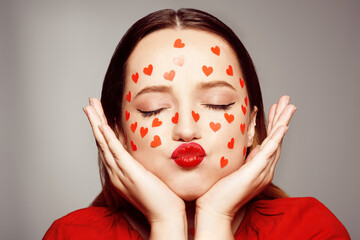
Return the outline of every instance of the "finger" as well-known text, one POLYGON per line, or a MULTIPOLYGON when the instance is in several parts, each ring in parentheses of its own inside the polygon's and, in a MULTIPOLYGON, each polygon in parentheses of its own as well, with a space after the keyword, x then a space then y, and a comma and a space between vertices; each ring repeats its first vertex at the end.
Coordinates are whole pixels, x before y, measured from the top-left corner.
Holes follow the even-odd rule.
POLYGON ((100 101, 96 98, 89 98, 89 102, 91 106, 93 106, 96 111, 98 114, 100 118, 101 122, 107 124, 107 120, 105 115, 100 101))
POLYGON ((260 150, 260 145, 258 145, 253 149, 251 150, 245 161, 245 163, 246 163, 252 160, 260 150))
POLYGON ((290 100, 290 97, 285 95, 283 96, 279 99, 275 112, 275 115, 272 123, 273 123, 272 127, 273 129, 274 125, 277 121, 279 117, 283 111, 285 107, 289 104, 290 100))
POLYGON ((275 114, 275 112, 277 104, 273 104, 270 109, 269 112, 268 120, 268 124, 267 135, 269 135, 270 131, 271 131, 274 118, 275 114))

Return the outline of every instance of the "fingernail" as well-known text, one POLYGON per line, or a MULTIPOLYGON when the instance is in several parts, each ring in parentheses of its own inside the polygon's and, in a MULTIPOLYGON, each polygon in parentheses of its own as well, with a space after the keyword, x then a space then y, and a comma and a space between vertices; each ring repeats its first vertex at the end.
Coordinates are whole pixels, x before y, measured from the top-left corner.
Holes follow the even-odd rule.
POLYGON ((290 102, 290 97, 288 95, 286 99, 286 104, 289 104, 290 102))
POLYGON ((89 96, 88 101, 89 99, 89 103, 92 107, 92 100, 89 96))
POLYGON ((295 107, 292 112, 293 115, 297 109, 297 107, 295 107))

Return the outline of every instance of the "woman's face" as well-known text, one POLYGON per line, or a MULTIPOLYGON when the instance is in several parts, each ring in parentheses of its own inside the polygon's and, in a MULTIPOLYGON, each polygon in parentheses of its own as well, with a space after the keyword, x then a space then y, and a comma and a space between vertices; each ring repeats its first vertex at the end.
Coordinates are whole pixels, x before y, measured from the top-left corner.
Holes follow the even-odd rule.
POLYGON ((251 146, 256 112, 252 114, 250 110, 246 87, 243 81, 243 76, 235 54, 226 42, 216 35, 204 31, 165 29, 150 34, 140 41, 130 56, 127 62, 126 79, 122 108, 122 123, 125 140, 124 144, 131 155, 147 169, 162 180, 173 191, 185 200, 193 200, 201 196, 214 185, 217 181, 238 169, 244 162, 247 147, 251 146))

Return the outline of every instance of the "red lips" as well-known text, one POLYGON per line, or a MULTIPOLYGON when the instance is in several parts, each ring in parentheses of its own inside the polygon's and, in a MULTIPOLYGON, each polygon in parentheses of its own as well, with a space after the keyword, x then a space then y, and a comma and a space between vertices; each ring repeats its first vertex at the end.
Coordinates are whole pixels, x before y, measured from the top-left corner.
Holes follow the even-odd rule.
POLYGON ((203 159, 206 155, 206 154, 203 148, 199 144, 195 143, 191 142, 193 143, 186 143, 182 144, 177 148, 176 148, 172 154, 171 158, 175 161, 175 163, 184 168, 191 168, 196 166, 200 164, 203 159))

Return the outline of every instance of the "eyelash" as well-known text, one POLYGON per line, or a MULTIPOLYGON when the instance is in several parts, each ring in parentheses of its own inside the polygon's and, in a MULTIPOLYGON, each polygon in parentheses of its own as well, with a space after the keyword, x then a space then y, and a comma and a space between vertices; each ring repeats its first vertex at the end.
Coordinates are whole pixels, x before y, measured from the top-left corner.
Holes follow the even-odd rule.
MULTIPOLYGON (((228 110, 236 103, 234 102, 226 105, 219 105, 207 104, 203 104, 204 107, 215 110, 224 110, 222 111, 228 110)), ((158 114, 167 108, 162 108, 152 111, 144 111, 137 109, 143 116, 144 117, 150 117, 158 114)))

